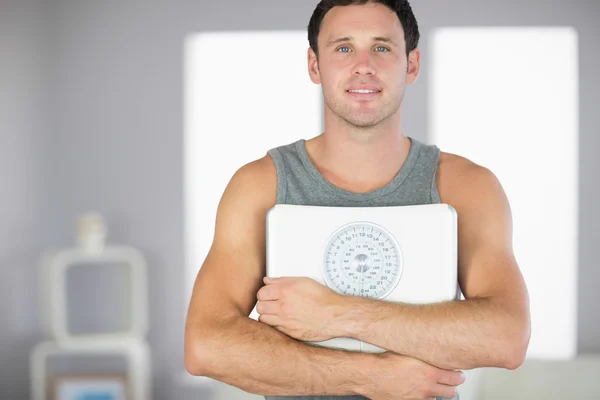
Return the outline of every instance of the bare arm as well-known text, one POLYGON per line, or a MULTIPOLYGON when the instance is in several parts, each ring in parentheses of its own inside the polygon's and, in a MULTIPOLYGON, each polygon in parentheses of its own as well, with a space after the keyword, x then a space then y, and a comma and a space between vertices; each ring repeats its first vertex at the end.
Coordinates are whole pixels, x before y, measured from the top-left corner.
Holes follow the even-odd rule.
POLYGON ((487 366, 514 369, 521 365, 524 359, 530 336, 529 306, 527 290, 512 250, 512 220, 508 201, 500 184, 492 172, 484 168, 458 160, 462 165, 441 169, 442 177, 438 184, 443 202, 454 206, 458 214, 459 237, 458 244, 459 281, 466 300, 426 305, 397 304, 356 297, 344 296, 342 317, 336 323, 338 335, 354 337, 392 351, 420 359, 442 368, 468 369, 487 366))
POLYGON ((266 213, 275 204, 276 188, 276 170, 269 155, 243 167, 233 177, 225 191, 218 207, 213 244, 196 280, 186 322, 185 337, 185 367, 190 374, 210 377, 255 394, 288 396, 295 395, 350 395, 359 393, 365 365, 374 360, 372 355, 315 347, 295 340, 265 324, 248 318, 257 301, 256 296, 265 274, 265 245, 266 213))

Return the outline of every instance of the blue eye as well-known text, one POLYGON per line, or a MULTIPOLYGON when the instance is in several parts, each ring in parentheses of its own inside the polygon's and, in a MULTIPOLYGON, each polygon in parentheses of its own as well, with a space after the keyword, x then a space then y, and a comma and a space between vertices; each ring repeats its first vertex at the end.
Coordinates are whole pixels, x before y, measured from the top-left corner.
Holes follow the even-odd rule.
MULTIPOLYGON (((346 46, 338 48, 338 52, 339 51, 343 49, 347 49, 349 50, 350 48, 346 46)), ((342 51, 343 53, 347 53, 346 51, 342 51)))
POLYGON ((383 46, 379 46, 375 49, 384 49, 386 53, 387 52, 389 51, 389 49, 383 46))

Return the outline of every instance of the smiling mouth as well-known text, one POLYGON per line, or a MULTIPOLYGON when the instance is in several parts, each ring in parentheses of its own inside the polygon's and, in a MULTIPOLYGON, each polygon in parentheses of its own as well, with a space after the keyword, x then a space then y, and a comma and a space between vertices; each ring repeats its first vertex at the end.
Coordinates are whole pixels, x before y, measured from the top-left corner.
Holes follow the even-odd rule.
POLYGON ((382 91, 378 90, 359 89, 357 90, 347 90, 346 92, 351 93, 364 94, 368 94, 379 93, 382 91))
POLYGON ((370 101, 376 99, 380 96, 381 92, 380 90, 368 89, 358 89, 354 90, 346 90, 346 93, 352 100, 362 102, 366 101, 370 101))

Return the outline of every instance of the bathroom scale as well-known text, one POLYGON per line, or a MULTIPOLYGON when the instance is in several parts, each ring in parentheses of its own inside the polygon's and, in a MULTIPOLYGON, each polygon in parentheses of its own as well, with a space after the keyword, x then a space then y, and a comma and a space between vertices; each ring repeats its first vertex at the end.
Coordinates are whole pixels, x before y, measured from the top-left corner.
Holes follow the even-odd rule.
MULTIPOLYGON (((383 301, 424 304, 461 299, 457 276, 457 213, 453 207, 446 204, 376 207, 336 207, 277 204, 268 211, 266 221, 266 274, 270 277, 309 277, 343 295, 360 296, 383 301)), ((376 353, 387 350, 352 338, 339 337, 319 342, 305 342, 314 345, 356 351, 376 353)))

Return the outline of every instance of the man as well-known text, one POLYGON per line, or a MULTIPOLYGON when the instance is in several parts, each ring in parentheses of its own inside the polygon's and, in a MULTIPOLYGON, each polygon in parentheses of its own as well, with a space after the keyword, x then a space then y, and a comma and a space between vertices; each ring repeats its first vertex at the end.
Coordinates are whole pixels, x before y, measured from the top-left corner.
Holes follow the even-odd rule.
POLYGON ((310 141, 301 140, 269 151, 264 157, 241 167, 231 179, 218 206, 213 244, 196 280, 186 325, 185 364, 190 374, 208 376, 255 394, 304 398, 316 396, 379 400, 453 398, 465 378, 460 370, 487 366, 515 369, 523 362, 529 340, 530 327, 527 290, 512 251, 512 224, 509 204, 500 183, 491 171, 457 155, 440 152, 438 148, 403 135, 400 128, 402 101, 406 85, 416 81, 420 66, 418 26, 408 1, 350 1, 321 0, 309 24, 308 68, 312 82, 322 85, 325 102, 325 132, 310 141), (466 300, 428 305, 407 305, 338 294, 313 280, 300 277, 265 278, 265 220, 267 211, 277 203, 335 206, 383 206, 440 203, 450 204, 457 210, 459 283, 466 300), (358 353, 307 345, 302 341, 318 341, 341 336, 355 338, 389 350, 380 354, 358 353), (259 321, 247 318, 256 303, 259 321))

